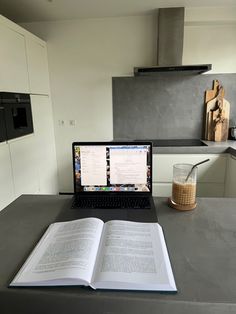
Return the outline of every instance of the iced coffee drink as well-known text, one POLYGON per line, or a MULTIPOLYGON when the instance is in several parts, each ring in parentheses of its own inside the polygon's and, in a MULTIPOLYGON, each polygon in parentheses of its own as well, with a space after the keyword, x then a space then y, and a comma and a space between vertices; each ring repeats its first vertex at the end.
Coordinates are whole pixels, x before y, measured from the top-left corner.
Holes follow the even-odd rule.
POLYGON ((176 203, 181 205, 185 205, 194 204, 196 200, 196 183, 187 183, 173 182, 172 189, 172 200, 176 203))
POLYGON ((196 178, 197 170, 196 168, 192 169, 193 165, 191 164, 175 164, 173 168, 173 174, 172 191, 172 195, 171 199, 172 203, 177 204, 175 205, 183 206, 183 209, 188 209, 188 205, 190 209, 194 207, 191 206, 196 204, 196 178))

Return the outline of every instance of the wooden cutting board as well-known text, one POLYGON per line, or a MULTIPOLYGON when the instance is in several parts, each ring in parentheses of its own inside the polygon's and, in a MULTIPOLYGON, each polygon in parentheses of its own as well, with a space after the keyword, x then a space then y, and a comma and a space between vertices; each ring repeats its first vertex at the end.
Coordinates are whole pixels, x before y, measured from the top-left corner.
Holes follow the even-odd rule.
POLYGON ((211 100, 216 97, 218 89, 218 88, 220 84, 218 80, 214 80, 213 83, 213 88, 210 90, 206 90, 205 95, 205 102, 206 104, 211 100))
POLYGON ((224 141, 228 139, 229 117, 230 105, 228 101, 224 99, 225 92, 223 88, 220 84, 218 80, 213 80, 213 90, 207 90, 205 94, 206 107, 205 110, 205 139, 212 141, 224 141))
POLYGON ((205 95, 205 102, 206 106, 205 113, 205 139, 208 140, 212 140, 213 135, 211 133, 211 125, 212 117, 211 110, 215 107, 217 99, 217 92, 220 84, 218 80, 214 80, 213 83, 213 88, 210 90, 206 90, 205 95))
POLYGON ((230 106, 229 102, 222 98, 222 106, 220 106, 220 108, 214 111, 213 112, 213 119, 214 123, 213 128, 213 140, 216 141, 225 141, 228 139, 229 119, 229 114, 230 106))

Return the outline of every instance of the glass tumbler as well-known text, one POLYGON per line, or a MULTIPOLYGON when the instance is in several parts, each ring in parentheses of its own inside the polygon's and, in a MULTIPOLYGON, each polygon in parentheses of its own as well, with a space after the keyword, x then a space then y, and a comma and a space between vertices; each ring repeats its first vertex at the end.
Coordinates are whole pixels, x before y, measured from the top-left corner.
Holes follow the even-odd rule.
POLYGON ((173 167, 173 173, 172 192, 171 203, 178 209, 184 209, 182 210, 192 209, 196 207, 196 191, 197 171, 197 167, 193 168, 193 164, 186 164, 182 163, 184 164, 175 164, 173 167))

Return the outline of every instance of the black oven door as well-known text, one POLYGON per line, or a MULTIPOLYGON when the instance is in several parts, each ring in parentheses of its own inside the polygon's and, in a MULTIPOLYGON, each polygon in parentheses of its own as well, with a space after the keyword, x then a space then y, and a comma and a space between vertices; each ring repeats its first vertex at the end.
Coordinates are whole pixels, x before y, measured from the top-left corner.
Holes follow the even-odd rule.
POLYGON ((6 129, 6 137, 8 140, 23 136, 28 134, 33 133, 33 128, 32 113, 31 108, 30 95, 26 94, 6 93, 2 93, 1 105, 4 109, 4 113, 6 129))
POLYGON ((6 135, 5 117, 4 114, 4 107, 1 106, 1 103, 0 106, 0 142, 2 142, 6 141, 7 136, 6 135))

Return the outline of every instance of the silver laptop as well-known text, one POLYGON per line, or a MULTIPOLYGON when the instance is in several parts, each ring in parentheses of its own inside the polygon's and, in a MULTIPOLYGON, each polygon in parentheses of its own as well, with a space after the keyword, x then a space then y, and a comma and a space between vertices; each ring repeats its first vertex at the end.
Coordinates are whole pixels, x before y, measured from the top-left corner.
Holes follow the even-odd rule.
POLYGON ((72 143, 73 163, 74 195, 72 209, 78 211, 80 217, 93 216, 99 217, 104 220, 115 219, 124 219, 138 221, 157 221, 156 213, 152 193, 152 142, 76 142, 72 143))

